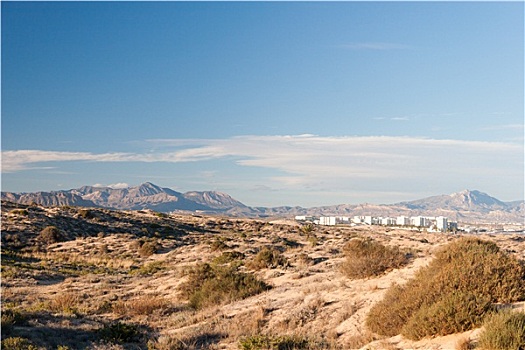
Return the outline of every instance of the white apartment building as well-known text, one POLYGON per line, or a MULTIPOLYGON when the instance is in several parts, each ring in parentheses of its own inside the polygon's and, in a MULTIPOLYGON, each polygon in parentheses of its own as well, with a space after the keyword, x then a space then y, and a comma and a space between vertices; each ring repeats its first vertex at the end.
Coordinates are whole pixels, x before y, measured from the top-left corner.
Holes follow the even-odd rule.
POLYGON ((321 216, 319 219, 319 224, 321 225, 328 226, 332 226, 336 225, 336 217, 329 217, 321 216))
POLYGON ((440 216, 438 217, 436 217, 436 226, 438 230, 443 232, 448 230, 448 220, 446 217, 440 216))
POLYGON ((405 216, 398 216, 396 220, 396 225, 401 226, 406 226, 410 225, 410 218, 405 216))

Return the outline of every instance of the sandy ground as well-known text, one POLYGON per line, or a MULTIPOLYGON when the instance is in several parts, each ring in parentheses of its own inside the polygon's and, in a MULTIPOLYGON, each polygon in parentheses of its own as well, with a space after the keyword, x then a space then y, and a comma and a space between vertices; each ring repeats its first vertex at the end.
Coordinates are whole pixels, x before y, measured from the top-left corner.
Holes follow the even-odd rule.
MULTIPOLYGON (((417 270, 430 262, 436 249, 460 236, 454 235, 390 229, 378 227, 319 227, 308 237, 295 222, 286 219, 270 222, 186 216, 176 216, 172 220, 190 225, 183 237, 177 240, 158 238, 162 246, 157 253, 147 257, 138 255, 134 246, 136 239, 133 233, 113 233, 105 235, 82 237, 48 246, 45 252, 25 253, 39 259, 41 265, 62 263, 106 267, 106 272, 59 273, 49 276, 42 276, 28 270, 2 279, 2 301, 30 309, 66 293, 82 297, 81 304, 86 310, 83 324, 79 318, 64 317, 33 322, 24 326, 28 333, 48 322, 75 329, 97 327, 97 323, 123 318, 109 309, 105 311, 103 306, 145 297, 163 300, 171 306, 170 310, 160 314, 128 316, 127 320, 151 326, 157 335, 183 338, 189 334, 197 334, 212 330, 224 335, 207 347, 214 349, 238 349, 238 339, 253 332, 269 334, 297 334, 324 340, 342 349, 456 349, 459 341, 467 338, 476 341, 481 329, 414 342, 399 336, 382 339, 368 331, 365 326, 365 318, 371 307, 382 298, 389 287, 395 283, 402 284, 412 277, 417 270), (235 251, 243 253, 246 261, 250 259, 264 246, 278 247, 289 261, 289 266, 251 271, 273 287, 268 291, 242 300, 196 312, 184 308, 186 301, 181 297, 180 286, 186 280, 185 273, 187 268, 201 262, 210 262, 224 251, 235 251), (373 278, 350 280, 339 270, 344 258, 342 247, 355 236, 372 238, 386 245, 394 245, 411 252, 413 257, 408 265, 373 278), (159 270, 151 274, 130 273, 153 264, 160 266, 159 270), (222 250, 212 250, 213 242, 220 238, 227 244, 222 250)), ((517 235, 476 236, 493 241, 502 248, 521 259, 525 259, 525 238, 517 235)), ((161 223, 155 215, 147 213, 132 213, 151 226, 152 221, 161 223)), ((525 310, 524 302, 514 306, 525 310)), ((26 220, 25 225, 32 225, 31 220, 26 220)))

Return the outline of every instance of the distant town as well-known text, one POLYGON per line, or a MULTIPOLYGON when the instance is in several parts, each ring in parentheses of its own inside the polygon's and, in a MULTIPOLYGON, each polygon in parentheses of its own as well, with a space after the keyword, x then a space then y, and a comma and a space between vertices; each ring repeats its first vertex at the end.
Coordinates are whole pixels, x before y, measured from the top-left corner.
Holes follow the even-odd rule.
POLYGON ((318 225, 326 226, 345 225, 355 226, 364 225, 377 225, 413 229, 423 229, 429 232, 454 232, 458 231, 458 225, 456 221, 451 221, 446 217, 440 216, 436 217, 416 216, 415 217, 399 216, 395 218, 389 217, 361 216, 345 217, 347 216, 323 216, 319 217, 307 216, 295 216, 295 220, 301 222, 309 222, 318 225))

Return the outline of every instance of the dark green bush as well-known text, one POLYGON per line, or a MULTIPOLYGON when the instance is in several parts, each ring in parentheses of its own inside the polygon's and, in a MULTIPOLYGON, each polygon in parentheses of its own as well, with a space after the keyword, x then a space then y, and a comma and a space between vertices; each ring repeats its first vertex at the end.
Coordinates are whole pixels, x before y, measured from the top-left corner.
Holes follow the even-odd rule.
MULTIPOLYGON (((386 294, 383 300, 372 307, 366 320, 366 324, 373 332, 387 336, 394 336, 400 333, 405 325, 409 323, 415 325, 416 321, 411 319, 416 316, 420 319, 425 315, 439 318, 436 308, 446 302, 449 309, 453 309, 462 320, 455 320, 456 324, 465 324, 470 319, 479 317, 480 310, 468 303, 462 303, 450 296, 454 294, 463 295, 458 298, 474 295, 477 300, 487 300, 492 303, 501 302, 505 303, 523 300, 525 296, 525 268, 513 257, 500 250, 496 244, 478 239, 470 238, 461 238, 444 247, 437 252, 434 260, 426 267, 418 271, 412 279, 402 286, 393 286, 386 294), (428 311, 419 311, 424 307, 428 311)), ((434 335, 432 330, 423 330, 419 329, 416 333, 434 335)), ((413 335, 417 340, 420 336, 413 335)))
POLYGON ((486 319, 484 325, 484 330, 480 336, 478 345, 481 349, 492 350, 510 350, 525 349, 525 313, 521 312, 511 313, 513 312, 501 312, 489 315, 486 319))
POLYGON ((188 280, 182 287, 182 293, 189 301, 190 306, 196 309, 201 309, 209 306, 225 304, 236 300, 243 299, 270 289, 268 285, 262 281, 258 280, 254 275, 239 272, 235 266, 229 266, 211 265, 205 263, 197 266, 189 272, 188 280))
POLYGON ((119 344, 132 342, 137 341, 140 336, 139 328, 137 325, 120 322, 118 322, 111 324, 104 327, 99 331, 102 339, 106 341, 119 344))
POLYGON ((370 239, 352 239, 344 248, 344 252, 347 260, 342 264, 341 268, 344 274, 349 278, 356 279, 377 276, 388 270, 402 267, 408 263, 408 255, 400 251, 398 247, 387 247, 380 243, 370 239))

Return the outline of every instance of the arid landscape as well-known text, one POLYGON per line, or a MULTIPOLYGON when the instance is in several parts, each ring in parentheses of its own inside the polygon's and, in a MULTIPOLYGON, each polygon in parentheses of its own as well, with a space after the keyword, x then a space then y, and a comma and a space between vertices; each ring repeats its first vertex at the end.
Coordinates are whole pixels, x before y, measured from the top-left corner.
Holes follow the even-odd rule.
MULTIPOLYGON (((418 271, 431 263, 442 248, 454 242, 469 241, 466 234, 426 233, 381 227, 358 227, 301 225, 291 220, 238 219, 229 217, 166 214, 148 210, 125 211, 67 206, 49 207, 2 202, 2 344, 5 349, 373 349, 467 349, 482 348, 478 343, 484 329, 481 321, 463 331, 441 336, 427 336, 415 341, 401 334, 381 335, 370 330, 369 313, 385 296, 394 284, 403 285, 416 276, 418 271), (370 272, 368 268, 374 266, 374 255, 351 266, 352 242, 367 242, 381 247, 381 257, 395 252, 385 266, 370 272)), ((467 236, 493 243, 489 248, 509 261, 497 271, 500 282, 496 289, 505 284, 508 265, 522 278, 512 278, 512 293, 506 302, 491 303, 499 308, 523 312, 525 291, 524 284, 525 237, 520 234, 487 235, 467 236)))

